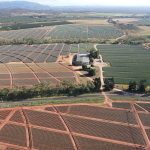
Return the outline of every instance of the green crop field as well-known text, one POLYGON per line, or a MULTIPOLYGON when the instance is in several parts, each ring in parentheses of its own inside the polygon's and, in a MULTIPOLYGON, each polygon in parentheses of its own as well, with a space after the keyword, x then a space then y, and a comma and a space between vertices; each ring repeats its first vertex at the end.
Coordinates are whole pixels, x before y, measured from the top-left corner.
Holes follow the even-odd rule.
POLYGON ((110 63, 110 66, 112 67, 107 67, 103 69, 104 71, 104 76, 107 77, 114 77, 115 81, 115 83, 120 84, 128 84, 130 80, 139 81, 145 79, 146 79, 148 84, 150 85, 150 50, 147 50, 145 49, 141 46, 121 45, 98 45, 98 48, 103 57, 104 61, 110 63))
POLYGON ((150 26, 150 18, 143 18, 145 19, 141 19, 136 22, 138 25, 150 26))
MULTIPOLYGON (((98 39, 98 40, 105 39, 114 39, 119 37, 123 35, 123 31, 113 26, 109 25, 104 26, 102 25, 93 26, 93 25, 88 26, 86 25, 77 25, 69 24, 71 25, 66 24, 65 25, 61 25, 48 27, 44 27, 28 29, 17 30, 5 31, 1 31, 0 34, 0 38, 7 39, 20 39, 27 38, 40 39, 44 39, 46 38, 54 40, 84 40, 93 39, 91 40, 98 39)), ((32 26, 31 23, 30 26, 32 26)), ((38 23, 37 25, 39 25, 38 23)))
POLYGON ((47 36, 51 38, 52 39, 114 39, 123 35, 123 32, 119 29, 113 26, 109 25, 102 26, 104 25, 98 26, 99 25, 95 26, 91 25, 90 26, 84 25, 63 25, 59 26, 56 26, 55 29, 50 32, 47 36))

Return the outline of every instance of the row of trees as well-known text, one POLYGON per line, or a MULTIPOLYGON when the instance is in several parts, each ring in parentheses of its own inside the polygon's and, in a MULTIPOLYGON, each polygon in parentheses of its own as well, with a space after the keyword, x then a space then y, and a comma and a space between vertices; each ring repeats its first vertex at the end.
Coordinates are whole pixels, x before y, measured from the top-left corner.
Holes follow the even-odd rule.
MULTIPOLYGON (((44 97, 59 96, 77 96, 83 94, 100 92, 101 85, 101 81, 100 78, 95 78, 92 82, 90 81, 85 84, 75 84, 71 82, 63 82, 58 86, 54 87, 49 83, 41 83, 36 85, 31 88, 27 88, 23 87, 20 88, 18 87, 11 89, 4 89, 0 90, 0 100, 3 101, 17 101, 30 98, 44 97)), ((112 90, 114 86, 114 82, 113 78, 111 79, 106 79, 105 82, 104 90, 112 90)))
POLYGON ((145 93, 146 91, 147 86, 146 81, 147 80, 142 80, 137 83, 136 81, 131 81, 129 82, 128 91, 134 93, 145 93))
POLYGON ((44 83, 38 84, 32 87, 33 88, 29 88, 21 87, 22 88, 17 87, 12 89, 4 89, 0 90, 0 100, 3 101, 13 101, 26 99, 31 98, 43 97, 60 96, 75 96, 86 93, 93 93, 97 91, 98 91, 98 87, 100 89, 97 85, 98 84, 97 81, 92 81, 94 82, 88 82, 85 84, 75 84, 71 82, 63 82, 58 86, 54 87, 49 83, 44 83))
POLYGON ((86 43, 93 43, 104 44, 111 43, 111 40, 95 39, 57 39, 59 40, 55 39, 48 39, 50 38, 43 39, 37 40, 39 39, 28 38, 25 38, 21 39, 15 39, 11 40, 7 39, 0 39, 0 45, 9 45, 26 44, 30 45, 33 44, 44 44, 59 43, 73 44, 86 43))
POLYGON ((41 40, 30 38, 18 39, 10 40, 0 39, 0 45, 9 45, 26 44, 30 45, 33 44, 43 44, 60 43, 73 44, 86 43, 90 43, 107 44, 120 44, 120 43, 122 44, 137 45, 145 43, 148 43, 149 41, 149 36, 142 37, 134 36, 126 36, 125 38, 121 38, 117 40, 110 40, 94 39, 87 39, 89 40, 83 39, 71 39, 67 40, 61 39, 60 40, 54 39, 39 39, 41 40))

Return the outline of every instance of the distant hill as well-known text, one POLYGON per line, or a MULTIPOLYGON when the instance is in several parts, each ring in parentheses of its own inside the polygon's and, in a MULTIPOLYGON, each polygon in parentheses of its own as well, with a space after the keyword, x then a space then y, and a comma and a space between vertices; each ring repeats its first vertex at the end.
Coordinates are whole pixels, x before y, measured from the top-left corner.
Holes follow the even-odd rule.
POLYGON ((15 9, 19 9, 34 10, 50 10, 51 8, 51 7, 46 5, 42 5, 38 3, 29 2, 25 1, 13 1, 9 2, 0 2, 0 9, 6 9, 10 10, 15 9))

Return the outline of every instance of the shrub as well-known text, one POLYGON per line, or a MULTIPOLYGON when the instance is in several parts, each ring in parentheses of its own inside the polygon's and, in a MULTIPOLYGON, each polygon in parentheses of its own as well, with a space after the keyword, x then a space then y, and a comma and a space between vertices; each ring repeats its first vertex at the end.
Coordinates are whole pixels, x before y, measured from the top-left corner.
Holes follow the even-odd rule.
POLYGON ((131 92, 136 92, 137 88, 137 83, 135 81, 131 81, 129 82, 128 91, 131 92))
POLYGON ((99 78, 95 78, 93 84, 94 82, 94 90, 97 92, 99 92, 101 87, 101 79, 99 78))
POLYGON ((138 87, 137 91, 140 93, 145 93, 147 85, 146 87, 146 80, 141 80, 138 85, 138 87))
POLYGON ((104 86, 104 90, 107 91, 111 91, 114 87, 115 83, 114 82, 114 78, 106 78, 104 82, 105 83, 104 86))
POLYGON ((88 71, 88 75, 91 76, 95 76, 96 74, 96 69, 94 68, 90 68, 88 71))

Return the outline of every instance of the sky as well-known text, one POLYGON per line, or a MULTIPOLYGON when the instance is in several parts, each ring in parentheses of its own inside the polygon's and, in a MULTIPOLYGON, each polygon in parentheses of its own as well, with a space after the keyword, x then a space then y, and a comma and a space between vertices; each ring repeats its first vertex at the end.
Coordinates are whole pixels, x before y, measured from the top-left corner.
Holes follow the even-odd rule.
MULTIPOLYGON (((150 6, 150 0, 27 0, 25 1, 36 2, 43 4, 49 5, 64 6, 71 6, 69 5, 77 6, 81 5, 82 6, 92 5, 96 6, 100 5, 98 6, 150 6)), ((0 0, 0 2, 5 1, 14 1, 12 0, 0 0)), ((15 0, 18 1, 24 1, 22 0, 15 0)))

